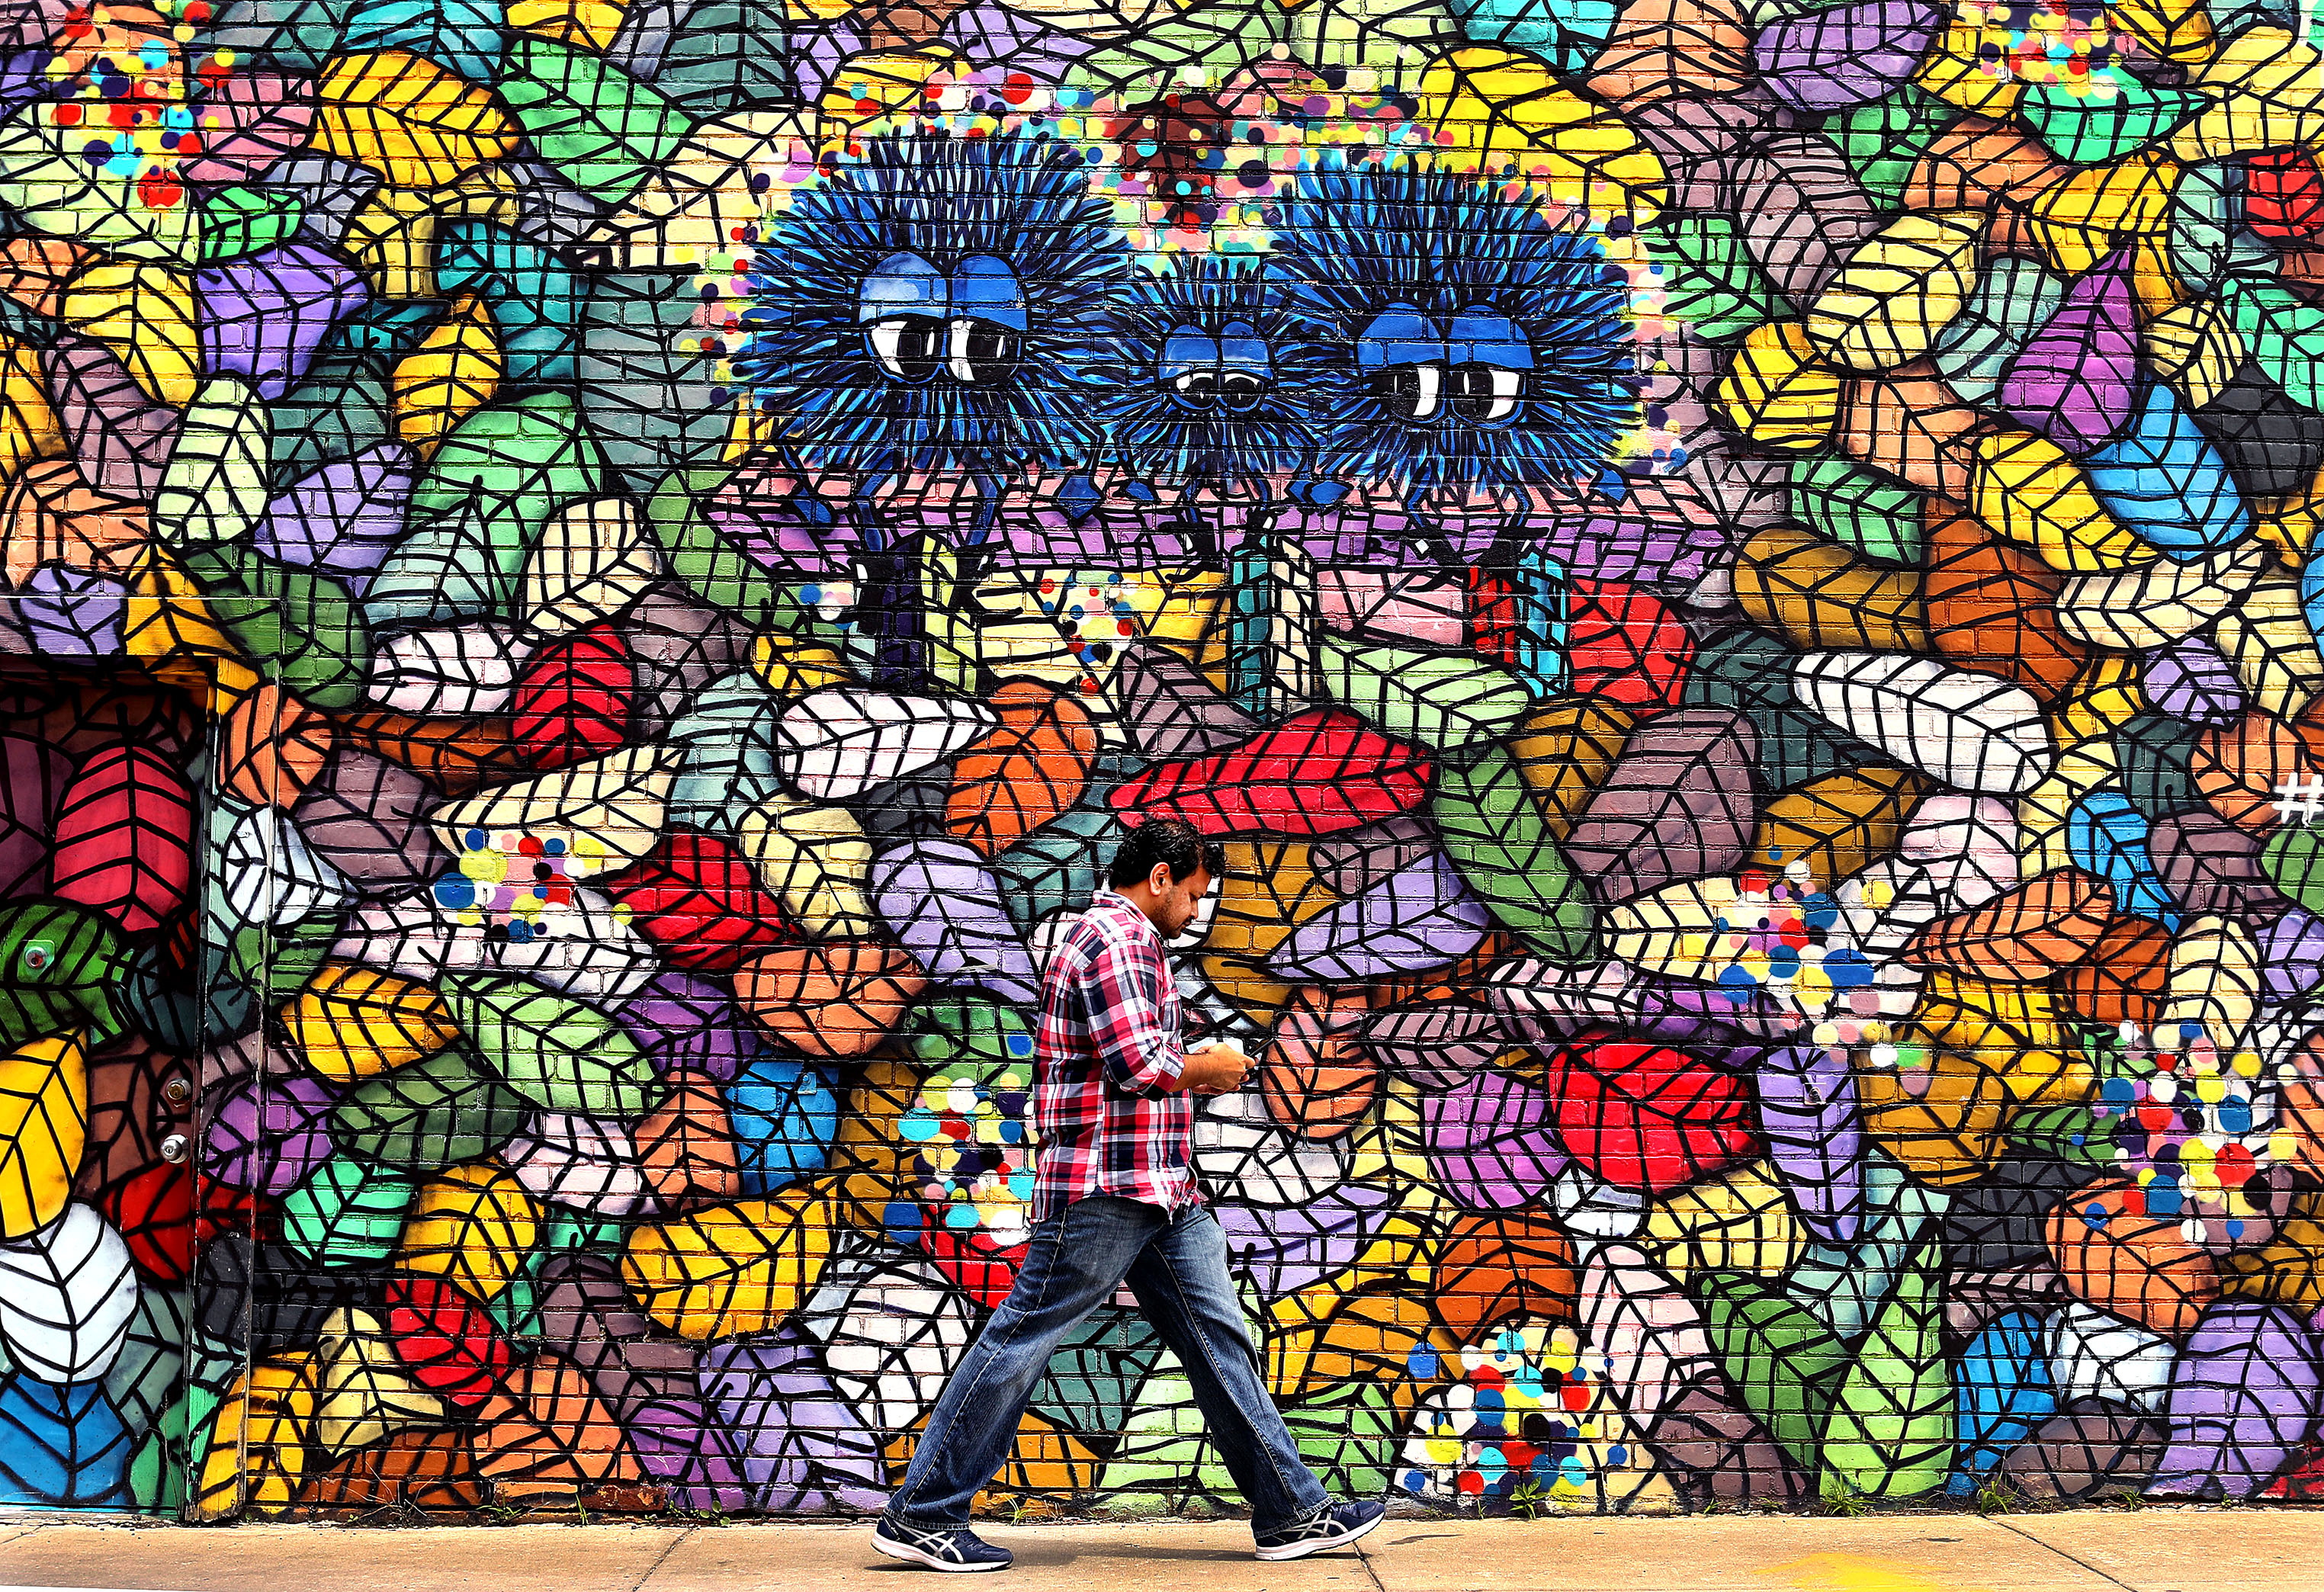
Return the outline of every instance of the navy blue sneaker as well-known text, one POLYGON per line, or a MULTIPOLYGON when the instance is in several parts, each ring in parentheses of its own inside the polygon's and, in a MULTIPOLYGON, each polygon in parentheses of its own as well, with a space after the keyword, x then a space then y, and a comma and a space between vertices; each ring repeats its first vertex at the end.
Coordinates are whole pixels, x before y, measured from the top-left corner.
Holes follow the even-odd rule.
POLYGON ((1387 1505, 1377 1501, 1340 1503, 1327 1506, 1306 1521, 1257 1537, 1257 1559, 1270 1561, 1295 1560, 1347 1546, 1376 1528, 1386 1518, 1387 1505))
POLYGON ((874 1550, 885 1556, 946 1573, 975 1573, 1004 1570, 1011 1567, 1014 1556, 1008 1551, 983 1541, 964 1526, 925 1530, 883 1516, 873 1532, 874 1550))

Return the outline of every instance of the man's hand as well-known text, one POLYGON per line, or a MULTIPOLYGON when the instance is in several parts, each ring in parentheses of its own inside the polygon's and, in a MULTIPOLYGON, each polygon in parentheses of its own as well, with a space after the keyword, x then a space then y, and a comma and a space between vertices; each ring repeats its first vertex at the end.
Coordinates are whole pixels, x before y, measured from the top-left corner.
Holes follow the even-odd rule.
POLYGON ((1222 1044, 1213 1044, 1185 1054, 1177 1088, 1204 1095, 1217 1095, 1234 1092, 1244 1087, 1253 1063, 1240 1050, 1222 1044))

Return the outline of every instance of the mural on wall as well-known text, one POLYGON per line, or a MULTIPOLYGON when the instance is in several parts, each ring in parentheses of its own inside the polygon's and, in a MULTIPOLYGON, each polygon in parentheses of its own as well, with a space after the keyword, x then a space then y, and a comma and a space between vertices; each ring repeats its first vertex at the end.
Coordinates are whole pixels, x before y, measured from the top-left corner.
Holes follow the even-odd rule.
MULTIPOLYGON (((2324 1480, 2324 578, 2309 550, 2324 515, 2324 57, 2302 12, 2223 1, 1412 0, 745 5, 742 0, 5 0, 0 99, 0 1500, 184 1511, 869 1510, 1024 1249, 1038 961, 1128 824, 1167 814, 1222 839, 1233 868, 1180 960, 1188 1011, 1264 1058, 1256 1089, 1204 1105, 1198 1150, 1275 1394, 1332 1486, 1473 1509, 1636 1510, 1975 1494, 2309 1498, 2324 1480)), ((1166 1507, 1230 1494, 1176 1365, 1133 1313, 1104 1311, 1054 1364, 992 1503, 1166 1507)))

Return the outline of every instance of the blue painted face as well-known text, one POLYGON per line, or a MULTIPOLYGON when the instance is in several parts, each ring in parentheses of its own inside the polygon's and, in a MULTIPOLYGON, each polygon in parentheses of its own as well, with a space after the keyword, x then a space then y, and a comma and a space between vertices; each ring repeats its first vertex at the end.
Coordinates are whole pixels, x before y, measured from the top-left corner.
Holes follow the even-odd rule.
POLYGON ((1028 322, 1025 296, 1009 263, 988 255, 967 256, 948 274, 920 254, 901 250, 881 261, 864 280, 859 293, 858 320, 874 360, 891 381, 916 385, 941 379, 977 387, 1005 382, 1015 370, 1028 322))
POLYGON ((1248 415, 1259 408, 1273 386, 1273 364, 1267 345, 1254 327, 1245 321, 1230 321, 1215 336, 1185 325, 1173 329, 1165 340, 1155 377, 1176 409, 1192 415, 1248 415))
POLYGON ((1357 360, 1384 406, 1408 424, 1431 427, 1449 424, 1501 426, 1516 419, 1534 358, 1530 346, 1509 317, 1473 307, 1443 317, 1425 316, 1411 305, 1397 303, 1377 313, 1357 336, 1357 360))

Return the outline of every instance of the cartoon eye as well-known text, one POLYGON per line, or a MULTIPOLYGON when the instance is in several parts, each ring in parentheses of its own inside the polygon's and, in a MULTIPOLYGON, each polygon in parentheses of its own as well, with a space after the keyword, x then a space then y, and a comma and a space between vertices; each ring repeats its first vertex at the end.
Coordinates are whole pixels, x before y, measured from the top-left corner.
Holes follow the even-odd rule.
POLYGON ((1231 414, 1248 414, 1259 407, 1266 397, 1267 382, 1257 375, 1247 372, 1230 371, 1221 379, 1219 405, 1231 414))
POLYGON ((939 319, 917 316, 894 316, 877 320, 867 328, 868 341, 875 357, 890 377, 900 382, 918 383, 931 379, 942 363, 945 325, 939 319))
POLYGON ((1401 419, 1423 421, 1434 419, 1441 413, 1444 368, 1433 363, 1390 366, 1376 373, 1376 391, 1382 402, 1401 419))
POLYGON ((43 943, 35 942, 28 944, 23 950, 22 958, 23 964, 28 971, 35 972, 43 971, 50 967, 54 960, 54 952, 51 946, 43 943))
POLYGON ((1506 419, 1515 412, 1522 384, 1522 372, 1493 364, 1468 363, 1452 370, 1452 408, 1461 419, 1474 422, 1489 422, 1506 419))
POLYGON ((951 324, 947 368, 953 379, 964 384, 991 385, 1008 380, 1018 358, 1018 336, 1013 330, 980 319, 954 319, 951 324))
POLYGON ((1209 370, 1196 370, 1185 373, 1176 377, 1173 384, 1173 390, 1178 400, 1186 407, 1200 410, 1209 410, 1218 399, 1218 380, 1215 373, 1209 370))

